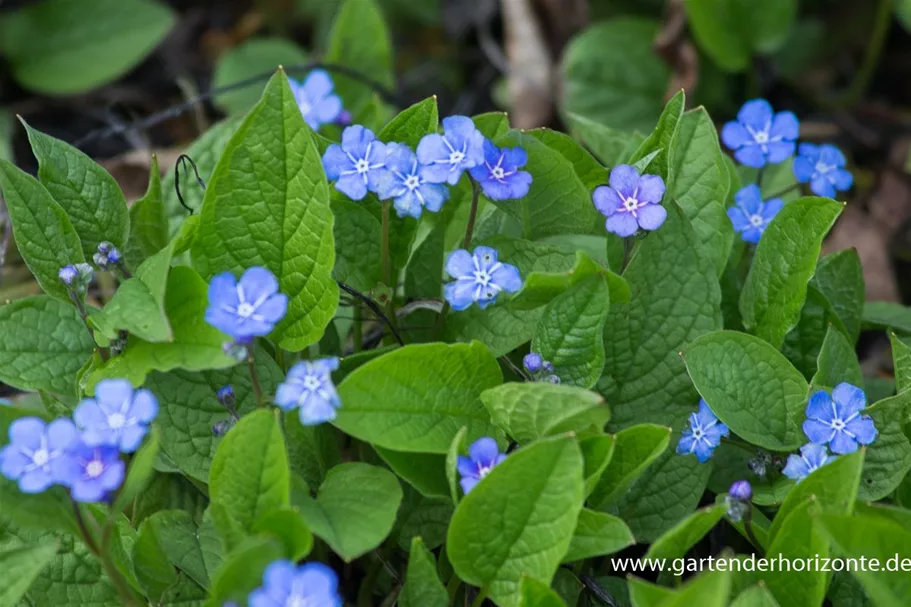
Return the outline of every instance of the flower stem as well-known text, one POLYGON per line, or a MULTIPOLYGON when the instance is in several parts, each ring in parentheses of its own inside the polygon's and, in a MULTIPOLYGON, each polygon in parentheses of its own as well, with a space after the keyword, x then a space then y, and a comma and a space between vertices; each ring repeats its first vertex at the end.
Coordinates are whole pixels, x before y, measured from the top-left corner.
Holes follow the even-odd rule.
POLYGON ((474 601, 472 602, 471 607, 480 607, 483 603, 487 596, 489 590, 485 587, 480 589, 480 590, 474 601))
POLYGON ((257 406, 261 408, 264 404, 263 394, 256 370, 253 352, 251 343, 251 347, 247 356, 248 367, 251 381, 251 386, 257 399, 257 406))
POLYGON ((800 188, 802 183, 797 183, 793 184, 784 189, 770 195, 766 199, 766 200, 775 198, 779 198, 791 192, 800 188))
POLYGON ((852 106, 859 101, 868 87, 876 68, 886 41, 891 23, 892 5, 892 0, 879 0, 873 28, 866 51, 863 63, 854 78, 848 91, 842 100, 841 106, 852 106))
POLYGON ((70 298, 77 309, 80 317, 90 336, 96 344, 95 350, 104 362, 109 359, 109 354, 107 349, 97 345, 92 328, 88 322, 88 313, 83 300, 73 289, 67 289, 70 298))
POLYGON ((354 317, 352 333, 353 345, 353 352, 357 353, 357 352, 361 351, 363 342, 363 326, 362 309, 359 302, 355 301, 353 304, 353 315, 354 317))
POLYGON ((451 603, 453 603, 457 592, 461 584, 461 579, 454 572, 447 585, 447 590, 449 597, 451 603))
MULTIPOLYGON (((473 179, 469 177, 472 187, 472 198, 465 235, 463 241, 463 249, 469 249, 472 239, 478 212, 479 200, 481 190, 479 184, 473 179)), ((438 317, 434 331, 438 339, 442 333, 446 317, 450 308, 449 301, 444 301, 443 307, 438 317)))
POLYGON ((743 518, 744 528, 748 537, 753 544, 760 556, 764 556, 764 551, 762 545, 755 536, 752 526, 752 504, 748 502, 746 505, 746 510, 743 518))
POLYGON ((107 537, 100 549, 97 543, 94 534, 89 530, 79 504, 70 497, 81 538, 94 556, 99 560, 108 576, 113 583, 121 599, 122 604, 129 607, 141 605, 133 591, 111 560, 108 549, 104 544, 109 543, 107 537))
POLYGON ((387 202, 381 203, 382 209, 381 255, 383 270, 384 282, 389 289, 389 294, 385 305, 386 309, 386 313, 392 329, 398 329, 398 324, 394 304, 396 288, 396 281, 393 276, 392 267, 392 262, 390 248, 390 214, 391 202, 387 202))

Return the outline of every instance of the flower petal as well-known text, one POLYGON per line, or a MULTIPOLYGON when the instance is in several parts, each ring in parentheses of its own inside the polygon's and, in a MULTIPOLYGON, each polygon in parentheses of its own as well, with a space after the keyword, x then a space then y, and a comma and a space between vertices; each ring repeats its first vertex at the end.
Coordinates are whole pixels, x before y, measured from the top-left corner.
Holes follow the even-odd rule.
POLYGON ((491 276, 493 282, 499 286, 505 291, 511 293, 517 292, 522 286, 523 282, 517 267, 509 264, 502 264, 491 276))
POLYGON ((794 154, 796 146, 795 142, 791 141, 773 141, 766 144, 767 154, 769 163, 776 164, 783 162, 789 158, 794 154))
POLYGON ((333 83, 331 78, 325 70, 319 69, 314 69, 308 74, 300 88, 301 92, 305 95, 308 101, 311 105, 315 102, 330 94, 333 89, 333 83))
POLYGON ((88 398, 82 400, 77 406, 73 412, 73 418, 78 426, 82 429, 92 428, 102 426, 107 428, 107 415, 101 408, 95 399, 88 398))
POLYGON ((34 451, 40 447, 41 439, 44 434, 46 427, 45 422, 37 417, 23 417, 12 422, 9 427, 9 433, 10 443, 14 444, 18 447, 24 447, 34 451))
POLYGON ((255 266, 246 270, 239 281, 239 286, 245 297, 246 302, 251 303, 278 292, 279 286, 276 277, 271 271, 263 267, 255 266))
POLYGON ((266 321, 274 324, 279 322, 286 314, 289 300, 285 294, 281 293, 275 293, 266 299, 264 303, 257 308, 256 313, 264 317, 266 321))
POLYGON ((836 405, 835 409, 839 418, 843 420, 858 412, 862 411, 866 406, 866 397, 864 391, 854 385, 844 382, 842 382, 835 387, 832 392, 832 397, 836 405))
POLYGON ((313 562, 299 567, 295 576, 296 585, 305 589, 303 597, 311 600, 314 606, 335 607, 338 603, 337 589, 338 585, 337 577, 334 571, 323 563, 313 562))
POLYGON ((594 205, 599 212, 606 216, 610 216, 614 214, 622 204, 622 202, 616 191, 611 186, 603 185, 595 188, 592 196, 594 205))
POLYGON ((760 168, 764 167, 767 161, 766 155, 762 150, 760 146, 753 144, 748 144, 735 151, 734 155, 737 161, 746 166, 754 168, 760 168))
POLYGON ((806 416, 811 419, 817 419, 828 422, 832 420, 833 416, 833 411, 832 400, 829 394, 823 390, 818 390, 810 396, 805 412, 806 416))
POLYGON ((826 444, 834 438, 835 430, 829 424, 813 419, 808 419, 803 422, 802 427, 805 434, 811 442, 819 444, 826 444))
POLYGON ((352 174, 343 176, 336 181, 335 188, 353 200, 357 201, 361 200, 367 195, 368 189, 367 185, 361 176, 356 174, 352 174))
POLYGON ((788 457, 787 462, 782 472, 785 476, 795 481, 799 481, 806 477, 809 473, 809 468, 806 461, 801 456, 794 454, 790 454, 788 457))
POLYGON ((770 222, 784 206, 784 202, 778 198, 767 200, 761 210, 760 214, 766 223, 770 222))
POLYGON ((466 249, 459 249, 451 253, 447 259, 445 266, 446 273, 455 278, 459 278, 465 276, 471 276, 475 269, 473 257, 466 249))
POLYGON ((640 208, 638 212, 638 224, 642 229, 652 231, 662 226, 667 216, 667 210, 660 204, 649 204, 640 208))
POLYGON ((867 445, 873 443, 878 435, 878 432, 875 427, 874 420, 868 416, 860 416, 848 422, 847 427, 848 431, 855 435, 856 439, 860 444, 867 445))
POLYGON ((832 452, 838 454, 846 454, 855 452, 859 448, 856 440, 843 431, 837 431, 829 444, 832 452))
POLYGON ((844 191, 850 189, 852 186, 854 181, 853 176, 849 171, 842 169, 838 169, 829 174, 834 182, 835 189, 839 191, 844 191))
POLYGON ((77 439, 78 435, 78 431, 74 423, 69 418, 58 418, 48 424, 46 432, 48 439, 48 445, 51 450, 58 450, 65 449, 77 439))
POLYGON ((638 224, 636 220, 631 214, 623 212, 624 213, 616 213, 608 217, 606 221, 606 227, 607 231, 622 237, 627 237, 635 234, 638 229, 638 224))
POLYGON ((828 176, 822 176, 814 177, 810 183, 810 188, 816 195, 825 197, 834 198, 836 191, 833 185, 830 181, 828 176))
POLYGON ((743 209, 737 206, 734 206, 727 209, 727 214, 732 224, 735 231, 740 232, 744 232, 744 231, 752 228, 753 226, 743 209))
POLYGON ((721 133, 721 139, 726 147, 733 150, 737 150, 745 145, 754 141, 753 137, 743 125, 736 121, 730 121, 723 126, 721 133))
POLYGON ((474 302, 474 294, 477 283, 472 279, 461 279, 456 281, 448 283, 444 286, 444 297, 450 304, 454 311, 459 311, 464 310, 471 306, 474 302))
POLYGON ((40 468, 37 468, 21 476, 18 480, 18 486, 20 491, 24 493, 31 494, 40 493, 44 491, 54 484, 54 480, 50 473, 40 468))
POLYGON ((780 137, 784 140, 789 141, 793 141, 799 138, 799 121, 794 113, 789 111, 783 111, 776 114, 773 118, 770 133, 770 137, 780 137))
POLYGON ((478 439, 470 445, 468 450, 470 458, 476 463, 486 467, 493 465, 499 453, 499 448, 495 439, 488 437, 483 437, 478 439))
POLYGON ((829 166, 842 167, 846 165, 846 159, 840 150, 836 146, 829 144, 824 144, 819 147, 819 161, 829 166))
POLYGON ((625 197, 631 197, 639 185, 640 176, 636 168, 630 165, 622 164, 614 167, 611 171, 609 179, 610 186, 616 190, 621 195, 625 197))
POLYGON ((806 183, 811 180, 815 171, 814 162, 807 156, 799 156, 794 159, 792 167, 793 173, 799 183, 806 183))
POLYGON ((641 176, 639 181, 637 198, 640 202, 644 202, 656 204, 660 204, 666 189, 664 181, 660 176, 647 174, 641 176))
POLYGON ((755 131, 762 131, 770 128, 773 115, 773 111, 769 102, 764 99, 755 99, 745 102, 738 113, 737 118, 740 123, 751 128, 755 131))
POLYGON ((332 144, 325 151, 322 158, 322 162, 326 176, 329 181, 334 181, 339 179, 343 171, 355 170, 350 159, 340 145, 336 144, 332 144))

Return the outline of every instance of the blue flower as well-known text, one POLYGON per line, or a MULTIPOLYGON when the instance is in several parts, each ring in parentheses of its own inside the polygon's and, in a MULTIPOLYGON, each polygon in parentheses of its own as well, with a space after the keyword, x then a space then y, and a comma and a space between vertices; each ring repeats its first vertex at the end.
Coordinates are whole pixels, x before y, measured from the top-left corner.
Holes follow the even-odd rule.
POLYGON ((860 415, 866 405, 866 398, 862 389, 847 383, 841 383, 832 390, 831 398, 827 391, 819 390, 810 397, 806 410, 807 419, 803 424, 803 430, 811 442, 817 444, 827 444, 835 454, 845 454, 855 452, 858 448, 858 444, 867 445, 872 443, 878 435, 872 417, 860 415))
POLYGON ((387 153, 385 164, 387 171, 378 184, 377 194, 381 200, 394 199, 394 206, 399 217, 409 216, 419 218, 424 208, 437 213, 449 196, 449 191, 445 185, 427 182, 421 175, 421 167, 414 152, 405 144, 391 143, 386 146, 387 153))
POLYGON ((853 177, 851 173, 844 169, 846 162, 845 157, 836 146, 825 144, 819 146, 808 143, 801 143, 798 150, 798 155, 793 164, 793 171, 796 178, 800 183, 810 183, 810 189, 819 196, 834 198, 837 191, 849 190, 853 184, 853 177))
POLYGON ((421 139, 417 148, 417 157, 422 166, 421 175, 428 183, 447 183, 451 185, 457 184, 463 172, 480 165, 484 162, 484 136, 478 131, 470 118, 463 116, 451 116, 442 120, 444 134, 428 134, 421 139))
POLYGON ((235 393, 231 384, 220 387, 217 391, 216 395, 218 400, 222 405, 229 406, 233 406, 235 403, 235 393))
POLYGON ((9 427, 10 443, 0 450, 0 472, 8 479, 18 481, 19 490, 25 493, 38 493, 42 492, 60 480, 52 466, 70 444, 78 438, 78 433, 74 424, 68 419, 58 419, 48 424, 36 417, 23 417, 12 422, 9 427))
POLYGON ((301 424, 306 426, 319 424, 336 418, 336 409, 342 405, 331 378, 331 372, 339 368, 339 358, 331 357, 312 361, 297 362, 290 370, 285 381, 279 385, 275 398, 275 403, 286 412, 298 407, 301 424))
POLYGON ((353 200, 361 200, 367 195, 368 191, 377 192, 379 185, 386 175, 387 171, 385 167, 386 145, 377 140, 373 132, 360 125, 354 125, 345 128, 342 134, 342 144, 331 144, 324 153, 322 160, 327 178, 331 181, 336 181, 335 188, 353 200))
POLYGON ((338 591, 338 580, 334 570, 319 562, 308 563, 296 567, 291 561, 280 560, 271 563, 265 570, 263 576, 263 585, 255 590, 249 595, 248 602, 249 607, 342 607, 342 599, 338 591))
POLYGON ((246 270, 238 283, 232 273, 228 272, 217 275, 211 280, 208 291, 209 304, 204 319, 210 324, 239 341, 246 342, 254 337, 268 335, 277 323, 284 317, 287 310, 288 297, 282 293, 278 292, 279 286, 275 277, 268 269, 261 267, 253 267, 246 270))
POLYGON ((342 103, 339 97, 333 93, 333 83, 328 73, 320 69, 316 69, 309 72, 302 84, 289 77, 289 83, 296 102, 306 122, 313 130, 317 130, 324 124, 336 122, 342 111, 342 103))
POLYGON ((158 401, 149 390, 143 389, 134 391, 130 382, 124 379, 107 379, 99 382, 95 390, 95 398, 87 398, 82 400, 73 412, 73 418, 82 433, 81 438, 89 446, 110 446, 119 448, 123 453, 131 453, 138 448, 148 430, 148 426, 158 414, 158 401))
POLYGON ((124 478, 125 466, 116 447, 104 446, 90 447, 80 440, 76 440, 69 445, 64 455, 54 460, 53 467, 60 482, 70 488, 71 496, 75 501, 89 503, 102 501, 108 493, 119 488, 124 478))
POLYGON ((526 371, 533 374, 538 372, 543 368, 544 360, 540 354, 532 352, 526 355, 523 359, 523 365, 526 371))
POLYGON ((732 484, 729 490, 729 495, 733 498, 744 501, 749 501, 752 497, 752 488, 750 483, 745 480, 738 480, 732 484))
POLYGON ((520 170, 527 162, 527 153, 521 148, 507 148, 499 149, 490 140, 485 140, 483 145, 484 155, 484 161, 470 170, 470 174, 481 186, 485 195, 492 200, 505 200, 522 198, 528 193, 532 180, 531 174, 520 170))
POLYGON ((744 165, 755 168, 762 168, 768 163, 772 164, 781 163, 793 154, 799 133, 799 122, 794 114, 788 111, 774 113, 770 104, 765 99, 755 99, 745 103, 738 112, 737 120, 726 123, 721 131, 721 139, 727 147, 733 150, 735 158, 744 165))
POLYGON ((79 276, 78 271, 74 265, 67 265, 60 269, 58 273, 58 278, 63 284, 68 286, 72 285, 74 280, 79 276))
POLYGON ((786 477, 799 482, 808 476, 812 472, 834 460, 834 456, 829 455, 826 446, 813 443, 809 443, 801 447, 800 451, 800 455, 794 454, 790 454, 786 464, 782 472, 786 477))
POLYGON ((754 243, 758 242, 769 223, 781 209, 785 203, 780 199, 776 198, 763 202, 761 198, 761 193, 759 187, 753 183, 739 190, 734 197, 736 205, 726 210, 736 232, 740 232, 744 241, 754 243))
POLYGON ((640 227, 645 230, 657 230, 664 222, 667 215, 666 209, 660 204, 666 189, 662 178, 654 175, 640 175, 637 169, 630 165, 617 165, 610 173, 609 186, 598 186, 593 193, 593 202, 598 211, 607 217, 606 226, 607 231, 625 237, 633 235, 640 227))
POLYGON ((459 456, 457 460, 457 469, 461 477, 460 482, 463 492, 467 495, 481 479, 485 477, 496 466, 504 461, 507 456, 499 452, 499 448, 495 439, 488 437, 484 437, 475 441, 469 448, 469 457, 459 456))
POLYGON ((675 451, 680 455, 695 454, 700 462, 704 463, 710 458, 715 448, 720 444, 721 438, 729 435, 729 429, 725 424, 721 423, 708 406, 704 399, 700 399, 698 413, 692 413, 689 419, 689 428, 683 432, 675 451))
POLYGON ((449 255, 445 266, 446 272, 456 280, 444 286, 444 296, 454 310, 461 311, 476 303, 483 309, 494 302, 501 291, 516 292, 522 287, 522 280, 517 267, 498 261, 498 252, 490 247, 480 246, 475 248, 473 255, 464 249, 456 250, 449 255))

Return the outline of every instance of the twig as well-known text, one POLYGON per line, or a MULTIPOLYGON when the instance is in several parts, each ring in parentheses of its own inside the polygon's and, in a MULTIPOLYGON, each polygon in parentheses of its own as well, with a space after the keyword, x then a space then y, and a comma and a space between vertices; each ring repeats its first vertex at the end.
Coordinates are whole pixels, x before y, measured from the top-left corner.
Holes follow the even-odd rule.
POLYGON ((362 302, 381 320, 388 326, 393 335, 400 345, 405 345, 397 329, 376 302, 367 296, 361 293, 352 287, 340 281, 336 281, 340 288, 351 295, 355 297, 362 302))
POLYGON ((179 202, 192 216, 195 211, 186 204, 181 192, 180 185, 180 175, 182 166, 185 171, 188 163, 193 169, 197 183, 204 192, 206 189, 206 182, 200 177, 198 168, 196 164, 188 154, 181 154, 175 162, 175 191, 179 202))

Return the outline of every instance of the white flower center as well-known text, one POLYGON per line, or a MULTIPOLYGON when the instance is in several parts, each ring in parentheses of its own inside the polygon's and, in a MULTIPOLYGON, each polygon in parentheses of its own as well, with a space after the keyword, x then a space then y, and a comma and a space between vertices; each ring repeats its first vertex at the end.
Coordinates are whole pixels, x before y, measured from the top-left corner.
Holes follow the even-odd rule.
POLYGON ((320 386, 321 382, 317 376, 313 375, 308 375, 304 377, 303 383, 304 387, 308 390, 313 391, 317 390, 320 386))
POLYGON ((764 131, 759 131, 754 134, 754 139, 756 143, 761 144, 767 143, 769 140, 769 136, 768 132, 764 131))
POLYGON ((254 306, 252 304, 244 302, 239 305, 237 309, 237 315, 243 318, 248 318, 254 314, 255 310, 254 306))
POLYGON ((834 166, 828 165, 821 161, 818 161, 814 167, 816 172, 820 174, 825 174, 829 172, 835 168, 834 166))
POLYGON ((843 430, 846 426, 845 422, 840 419, 836 418, 832 420, 831 424, 833 429, 837 431, 843 430))
POLYGON ((764 220, 763 220, 762 216, 758 214, 753 214, 755 215, 751 215, 749 219, 751 224, 756 227, 758 227, 762 225, 764 220))
POLYGON ((449 158, 449 163, 455 165, 460 163, 465 159, 465 154, 459 150, 455 150, 450 153, 449 158))
POLYGON ((702 439, 704 437, 704 433, 702 429, 701 428, 697 428, 693 430, 693 436, 694 440, 698 441, 702 439))
POLYGON ((478 469, 478 475, 479 479, 481 479, 487 476, 491 470, 493 466, 479 466, 478 469))
POLYGON ((498 180, 502 180, 505 176, 505 172, 502 167, 498 166, 492 169, 492 176, 498 180))
POLYGON ((404 186, 410 190, 416 189, 420 184, 420 178, 416 175, 409 175, 404 181, 404 186))
POLYGON ((50 457, 49 452, 45 449, 39 449, 33 453, 32 458, 34 465, 40 467, 45 465, 49 461, 50 457))
POLYGON ((109 428, 114 429, 118 429, 123 428, 126 422, 126 419, 124 415, 120 413, 114 413, 108 417, 108 424, 109 428))
POLYGON ((363 174, 367 173, 370 167, 368 160, 366 158, 357 160, 355 164, 355 168, 358 174, 363 174))
POLYGON ((86 474, 91 478, 96 478, 102 474, 104 470, 104 465, 101 461, 97 460, 92 460, 87 464, 86 469, 86 474))
POLYGON ((285 607, 311 607, 311 604, 309 600, 303 597, 296 595, 291 595, 285 603, 285 607))
POLYGON ((312 110, 312 106, 305 100, 300 100, 298 104, 301 114, 304 116, 308 115, 312 110))
POLYGON ((638 208, 638 201, 633 197, 623 199, 623 205, 626 210, 631 212, 638 208))
POLYGON ((479 270, 474 272, 474 276, 476 281, 483 286, 487 286, 491 279, 491 277, 489 273, 483 270, 479 270))

